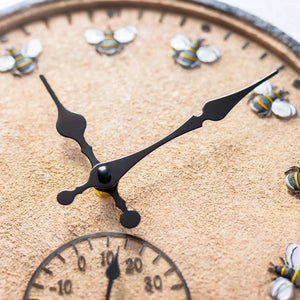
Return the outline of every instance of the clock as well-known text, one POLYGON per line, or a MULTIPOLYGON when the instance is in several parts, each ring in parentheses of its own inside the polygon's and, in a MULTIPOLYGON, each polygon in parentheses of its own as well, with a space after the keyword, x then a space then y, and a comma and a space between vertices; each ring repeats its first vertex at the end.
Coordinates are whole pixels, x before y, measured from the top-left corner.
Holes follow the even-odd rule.
MULTIPOLYGON (((288 242, 298 242, 299 200, 289 193, 285 185, 285 172, 290 166, 298 165, 299 118, 281 119, 274 116, 260 117, 251 110, 246 98, 237 104, 224 119, 218 122, 206 121, 202 127, 173 140, 151 153, 132 168, 119 182, 118 190, 128 207, 139 212, 141 220, 137 227, 128 230, 119 223, 120 213, 111 197, 98 197, 91 188, 77 196, 72 204, 64 207, 57 202, 57 194, 64 189, 72 189, 88 180, 91 169, 90 162, 81 152, 77 143, 61 136, 56 132, 57 109, 38 76, 43 74, 65 107, 84 116, 87 122, 85 138, 101 162, 110 161, 137 152, 169 134, 192 115, 201 115, 204 102, 240 90, 279 67, 280 73, 271 79, 272 86, 288 91, 288 100, 299 109, 299 90, 296 83, 300 72, 299 44, 267 26, 268 32, 258 27, 261 23, 245 14, 240 18, 240 11, 221 5, 205 5, 198 1, 51 1, 33 6, 0 19, 0 32, 3 37, 0 46, 1 56, 11 47, 20 48, 32 39, 39 39, 42 49, 35 69, 29 74, 14 76, 9 72, 1 74, 0 126, 1 204, 1 244, 2 270, 0 295, 4 300, 23 297, 33 275, 45 258, 65 244, 72 247, 71 241, 81 241, 77 251, 90 251, 88 240, 95 232, 97 237, 117 236, 119 241, 99 249, 95 256, 101 266, 102 251, 111 255, 105 262, 118 261, 122 276, 113 280, 112 297, 115 289, 124 297, 157 298, 167 295, 172 299, 188 299, 185 286, 193 299, 263 299, 268 297, 272 276, 268 271, 268 263, 281 256, 288 242), (147 273, 124 274, 127 256, 123 252, 126 235, 132 237, 132 243, 138 250, 133 257, 142 257, 139 252, 144 243, 168 255, 164 261, 170 263, 182 276, 167 289, 166 269, 156 268, 157 264, 149 263, 147 273), (183 34, 194 40, 203 39, 204 46, 218 47, 221 55, 216 62, 191 69, 184 68, 173 60, 174 51, 169 43, 176 34, 183 34), (85 30, 93 28, 103 31, 118 29, 128 25, 136 27, 135 39, 114 56, 97 52, 84 38, 85 30), (153 285, 160 286, 158 276, 162 278, 162 289, 145 290, 145 279, 150 273, 153 285), (126 286, 126 280, 135 281, 129 294, 122 294, 122 285, 126 286)), ((36 280, 27 299, 76 298, 85 290, 85 298, 105 297, 106 285, 110 278, 108 266, 103 266, 102 273, 97 273, 93 267, 96 263, 87 260, 87 256, 83 253, 79 263, 75 260, 74 268, 62 269, 61 277, 52 278, 44 269, 42 276, 36 280), (83 268, 85 258, 87 263, 79 286, 76 280, 83 268), (104 293, 100 297, 91 286, 97 284, 104 293)), ((145 256, 151 263, 156 257, 145 256)))

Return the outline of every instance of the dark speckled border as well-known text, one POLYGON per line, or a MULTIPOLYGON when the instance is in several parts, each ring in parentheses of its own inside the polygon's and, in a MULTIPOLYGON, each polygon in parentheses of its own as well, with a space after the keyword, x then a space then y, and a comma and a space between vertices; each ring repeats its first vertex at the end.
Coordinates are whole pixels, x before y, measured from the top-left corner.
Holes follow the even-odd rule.
POLYGON ((179 0, 185 2, 190 2, 206 6, 226 13, 240 19, 245 20, 261 30, 265 31, 285 44, 290 48, 296 53, 300 56, 300 43, 298 42, 276 27, 258 17, 244 11, 236 7, 231 6, 225 3, 220 2, 215 0, 179 0))

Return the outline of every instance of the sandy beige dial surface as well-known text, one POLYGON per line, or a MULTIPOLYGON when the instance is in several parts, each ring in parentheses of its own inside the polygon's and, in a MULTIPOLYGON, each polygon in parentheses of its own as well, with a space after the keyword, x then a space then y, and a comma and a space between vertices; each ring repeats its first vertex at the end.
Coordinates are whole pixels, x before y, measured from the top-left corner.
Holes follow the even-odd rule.
MULTIPOLYGON (((75 141, 60 136, 56 131, 57 109, 39 78, 39 74, 44 74, 62 103, 69 109, 84 115, 87 121, 86 138, 101 163, 136 152, 165 136, 193 115, 201 115, 203 102, 224 95, 246 86, 284 64, 285 68, 271 80, 273 85, 289 91, 289 100, 300 110, 300 91, 291 84, 299 76, 300 64, 298 56, 276 39, 244 22, 214 10, 190 3, 152 0, 143 2, 137 1, 109 2, 120 8, 111 18, 103 1, 85 1, 72 13, 72 6, 76 1, 44 5, 22 12, 0 22, 2 33, 6 32, 8 42, 0 44, 0 54, 4 55, 10 46, 19 47, 31 38, 39 38, 43 47, 36 69, 29 75, 17 77, 9 73, 0 74, 0 209, 0 250, 1 264, 0 299, 21 299, 32 274, 46 256, 63 244, 77 237, 94 232, 122 232, 138 236, 150 242, 166 253, 178 266, 189 288, 192 299, 267 299, 272 276, 268 271, 268 261, 278 262, 289 242, 299 242, 299 200, 286 191, 284 171, 292 165, 299 165, 299 119, 282 120, 273 116, 262 119, 252 112, 245 97, 221 122, 206 121, 203 127, 169 142, 138 163, 120 182, 119 191, 129 206, 141 213, 141 224, 135 229, 124 229, 119 222, 120 211, 116 209, 112 198, 98 198, 91 189, 78 196, 70 206, 61 206, 56 199, 58 192, 64 189, 71 189, 87 180, 91 167, 75 141), (222 57, 216 62, 193 70, 185 69, 173 62, 170 41, 176 33, 184 33, 192 39, 205 38, 205 44, 219 47, 222 57), (124 47, 122 52, 114 56, 99 55, 84 39, 83 34, 86 28, 115 29, 129 24, 136 26, 138 32, 134 41, 124 47), (50 11, 59 13, 48 17, 48 26, 40 19, 50 11), (201 26, 205 23, 210 25, 210 32, 202 31, 201 26), (228 40, 223 38, 228 32, 232 32, 228 40), (269 54, 263 59, 259 59, 265 52, 269 54), (89 17, 88 11, 93 11, 93 18, 89 17), (242 50, 246 40, 250 44, 242 50), (88 4, 98 2, 94 8, 88 4), (141 15, 141 2, 145 6, 141 15), (28 34, 22 30, 23 24, 28 34)), ((104 272, 96 274, 94 262, 87 262, 86 276, 82 276, 78 285, 78 268, 61 271, 59 278, 43 277, 45 289, 32 288, 31 299, 78 299, 84 289, 83 299, 104 299, 107 282, 104 272), (69 294, 50 293, 48 284, 71 277, 74 290, 69 294)), ((128 274, 115 281, 113 299, 134 299, 158 298, 185 299, 184 290, 171 291, 166 289, 147 294, 143 277, 128 274), (124 287, 129 285, 133 287, 124 291, 124 287)), ((117 242, 109 249, 116 253, 117 242)), ((100 252, 93 258, 101 259, 100 252)), ((120 263, 123 269, 125 257, 120 263)))

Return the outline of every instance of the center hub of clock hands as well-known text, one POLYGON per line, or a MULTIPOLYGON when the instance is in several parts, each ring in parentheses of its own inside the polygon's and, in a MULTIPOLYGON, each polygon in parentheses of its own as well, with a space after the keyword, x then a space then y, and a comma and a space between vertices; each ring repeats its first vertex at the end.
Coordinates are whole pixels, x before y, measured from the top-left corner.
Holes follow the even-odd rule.
POLYGON ((135 210, 127 209, 125 200, 118 194, 118 184, 121 178, 136 164, 142 159, 156 149, 171 140, 192 130, 202 127, 203 122, 207 120, 216 121, 222 120, 231 110, 237 103, 255 88, 278 73, 278 69, 268 75, 245 88, 228 95, 206 102, 203 106, 201 115, 191 117, 173 132, 150 146, 133 154, 111 161, 100 163, 95 156, 91 146, 85 141, 84 134, 86 126, 86 119, 81 115, 67 110, 60 102, 43 75, 39 75, 41 79, 56 105, 58 109, 58 118, 56 126, 58 132, 63 136, 74 139, 80 145, 82 153, 86 155, 91 163, 92 167, 88 181, 72 190, 63 190, 58 194, 57 199, 60 204, 67 205, 71 204, 76 196, 89 188, 93 187, 100 191, 106 192, 112 196, 116 205, 122 212, 120 219, 120 223, 127 228, 134 228, 140 223, 140 214, 135 210))

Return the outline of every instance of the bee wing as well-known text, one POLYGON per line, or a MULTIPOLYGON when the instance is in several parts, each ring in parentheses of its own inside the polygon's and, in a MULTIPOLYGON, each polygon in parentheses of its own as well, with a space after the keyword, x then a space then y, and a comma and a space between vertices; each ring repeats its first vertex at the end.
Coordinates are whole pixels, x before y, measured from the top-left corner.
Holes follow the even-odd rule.
POLYGON ((277 98, 273 101, 271 109, 274 114, 279 117, 284 118, 288 118, 295 115, 296 111, 293 109, 296 109, 293 105, 288 102, 288 101, 277 98))
POLYGON ((197 50, 196 54, 198 58, 201 62, 207 63, 211 63, 216 61, 221 55, 220 51, 218 48, 210 46, 202 46, 197 50))
POLYGON ((136 34, 137 34, 137 30, 134 26, 130 25, 126 26, 125 26, 118 29, 114 32, 114 39, 121 43, 126 43, 130 42, 134 39, 136 34))
POLYGON ((92 44, 97 44, 104 40, 105 38, 105 36, 103 32, 99 30, 94 28, 90 28, 90 29, 85 30, 84 35, 85 38, 87 43, 92 44))
POLYGON ((300 269, 300 246, 294 243, 289 243, 286 249, 286 254, 285 252, 286 257, 287 265, 295 269, 300 269))
POLYGON ((294 288, 293 284, 287 279, 282 277, 277 277, 272 283, 270 289, 270 294, 274 299, 279 300, 291 300, 295 299, 294 288))
POLYGON ((266 81, 265 81, 254 89, 254 92, 257 94, 270 94, 272 91, 272 86, 269 80, 268 80, 266 81))
POLYGON ((130 30, 136 34, 137 34, 137 30, 135 26, 131 25, 127 25, 129 26, 125 26, 126 28, 130 30))
POLYGON ((292 104, 290 104, 290 108, 292 113, 292 116, 295 116, 297 113, 297 108, 292 104))
POLYGON ((15 65, 15 61, 13 57, 8 55, 5 55, 0 57, 0 70, 1 72, 5 72, 9 70, 11 70, 13 69, 15 65))
POLYGON ((30 40, 25 44, 21 47, 21 54, 26 57, 35 58, 42 52, 42 46, 40 42, 40 40, 35 38, 30 40))
POLYGON ((182 34, 177 34, 172 38, 170 43, 172 48, 177 51, 188 50, 190 47, 192 43, 191 41, 186 35, 182 34))

